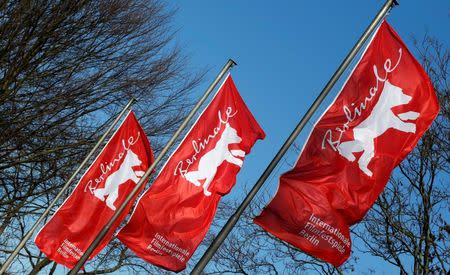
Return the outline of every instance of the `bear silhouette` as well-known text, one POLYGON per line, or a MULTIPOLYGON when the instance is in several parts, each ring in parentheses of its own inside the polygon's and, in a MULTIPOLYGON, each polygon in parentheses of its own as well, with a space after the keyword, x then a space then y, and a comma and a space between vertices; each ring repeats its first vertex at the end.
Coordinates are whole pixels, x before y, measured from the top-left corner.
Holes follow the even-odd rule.
POLYGON ((114 205, 115 200, 118 198, 119 192, 118 190, 120 185, 130 180, 136 183, 138 182, 140 178, 144 175, 145 171, 134 171, 131 167, 141 165, 141 161, 135 153, 130 150, 127 150, 124 160, 120 166, 118 170, 109 175, 105 182, 104 188, 99 188, 94 191, 94 195, 102 201, 105 201, 105 196, 109 196, 106 200, 106 205, 111 209, 115 211, 117 209, 114 205))
POLYGON ((207 189, 217 173, 218 167, 225 161, 226 161, 241 167, 243 163, 243 161, 235 156, 244 157, 246 153, 242 150, 229 150, 227 145, 239 143, 243 140, 238 135, 236 130, 226 123, 225 128, 220 138, 213 149, 212 149, 206 153, 200 158, 197 170, 188 172, 184 175, 187 180, 196 186, 200 186, 201 184, 199 180, 205 180, 203 184, 203 191, 205 196, 210 196, 211 192, 207 189))
POLYGON ((404 132, 415 133, 417 126, 413 123, 403 121, 406 120, 414 120, 418 118, 420 114, 416 112, 411 111, 403 113, 397 115, 393 113, 392 108, 398 106, 406 104, 410 102, 412 97, 403 93, 402 89, 393 85, 387 80, 381 94, 370 115, 358 125, 353 128, 354 140, 340 143, 337 147, 338 153, 353 163, 356 159, 353 153, 359 152, 363 152, 358 161, 359 168, 370 178, 374 173, 367 167, 375 154, 374 139, 385 133, 388 129, 392 128, 404 132))

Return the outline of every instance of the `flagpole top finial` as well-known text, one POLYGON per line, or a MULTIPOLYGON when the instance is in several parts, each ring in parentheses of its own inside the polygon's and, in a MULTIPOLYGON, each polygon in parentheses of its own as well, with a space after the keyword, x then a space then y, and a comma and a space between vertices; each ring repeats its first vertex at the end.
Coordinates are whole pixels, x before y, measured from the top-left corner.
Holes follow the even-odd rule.
POLYGON ((231 58, 230 57, 228 62, 231 62, 231 67, 237 65, 237 63, 231 58))

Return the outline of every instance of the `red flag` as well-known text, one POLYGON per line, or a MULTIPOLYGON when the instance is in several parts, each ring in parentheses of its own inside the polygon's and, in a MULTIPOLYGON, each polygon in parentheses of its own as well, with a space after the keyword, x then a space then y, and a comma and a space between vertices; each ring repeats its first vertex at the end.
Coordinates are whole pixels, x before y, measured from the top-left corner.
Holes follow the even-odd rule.
POLYGON ((241 98, 230 76, 229 76, 212 101, 200 116, 195 124, 167 162, 149 190, 140 198, 129 222, 118 234, 118 238, 141 258, 155 265, 174 271, 181 271, 186 267, 186 263, 202 240, 211 224, 221 197, 229 192, 235 183, 236 177, 243 163, 244 156, 248 154, 257 139, 262 139, 266 136, 241 98))
MULTIPOLYGON (((102 151, 82 177, 72 193, 39 232, 35 239, 35 243, 48 258, 60 264, 73 268, 88 247, 113 215, 115 210, 119 207, 154 160, 150 145, 145 133, 132 112, 130 112, 102 151)), ((96 255, 106 246, 115 230, 130 210, 132 203, 130 203, 121 216, 114 224, 106 236, 93 252, 90 259, 96 255)))
POLYGON ((394 167, 398 165, 415 146, 423 133, 427 130, 438 113, 439 109, 438 102, 429 78, 399 37, 387 22, 383 22, 354 70, 335 100, 314 127, 293 169, 281 176, 277 194, 259 216, 255 218, 255 223, 274 235, 311 255, 324 260, 338 267, 350 256, 351 246, 349 227, 362 219, 384 188, 394 167))

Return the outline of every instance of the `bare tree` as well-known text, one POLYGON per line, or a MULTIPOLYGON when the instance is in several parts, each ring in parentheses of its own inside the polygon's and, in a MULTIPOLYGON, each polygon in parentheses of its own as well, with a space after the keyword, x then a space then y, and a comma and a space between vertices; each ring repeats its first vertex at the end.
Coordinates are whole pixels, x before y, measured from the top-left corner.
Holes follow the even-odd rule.
MULTIPOLYGON (((132 96, 138 100, 135 108, 155 151, 159 150, 161 141, 175 129, 185 115, 186 107, 190 106, 189 91, 199 82, 201 75, 190 74, 187 70, 186 57, 181 54, 174 41, 174 33, 170 24, 173 14, 164 4, 156 0, 85 0, 73 1, 41 0, 19 1, 10 0, 0 2, 0 114, 0 244, 0 261, 4 260, 27 231, 29 226, 46 207, 110 122, 110 118, 117 114, 132 96)), ((100 256, 92 264, 99 273, 111 272, 123 267, 144 270, 149 269, 139 261, 133 262, 134 257, 115 242, 101 253, 105 257, 112 255, 107 262, 100 256)), ((29 272, 35 273, 45 268, 50 273, 54 272, 56 266, 43 256, 30 241, 10 270, 17 273, 29 272)))
POLYGON ((416 48, 420 55, 420 60, 432 81, 440 102, 441 110, 439 115, 430 129, 426 132, 417 146, 400 165, 391 178, 386 188, 363 222, 363 226, 353 232, 365 243, 364 250, 398 267, 401 274, 447 274, 450 269, 450 227, 448 223, 450 199, 450 191, 448 183, 449 168, 449 84, 448 79, 449 71, 450 51, 436 39, 426 36, 421 42, 415 41, 416 48))

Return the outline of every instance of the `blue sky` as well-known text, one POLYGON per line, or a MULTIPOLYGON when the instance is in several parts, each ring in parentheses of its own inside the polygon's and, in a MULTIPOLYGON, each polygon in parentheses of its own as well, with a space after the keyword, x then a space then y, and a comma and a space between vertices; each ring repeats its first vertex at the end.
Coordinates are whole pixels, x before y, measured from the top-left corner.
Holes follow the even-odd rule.
MULTIPOLYGON (((229 58, 233 58, 239 65, 231 70, 233 77, 242 96, 267 135, 266 139, 257 143, 246 160, 239 176, 236 186, 229 197, 239 199, 245 195, 244 189, 250 189, 263 171, 344 58, 383 4, 382 0, 312 1, 178 1, 169 5, 178 9, 173 25, 178 31, 176 37, 177 43, 190 58, 190 63, 193 70, 210 69, 203 84, 194 93, 198 98, 212 79, 229 58)), ((393 9, 387 19, 413 52, 412 37, 420 39, 427 33, 439 39, 448 47, 450 40, 450 2, 441 0, 428 1, 411 0, 399 1, 400 5, 393 9)), ((275 195, 277 184, 277 178, 281 172, 288 170, 298 156, 292 148, 282 162, 266 183, 262 191, 275 195)), ((398 271, 369 256, 358 254, 359 260, 355 274, 366 271, 370 268, 377 270, 377 274, 396 272, 398 271)), ((337 93, 351 68, 349 68, 322 105, 296 142, 301 147, 313 124, 337 93)), ((191 261, 187 269, 192 268, 195 263, 191 261)))

